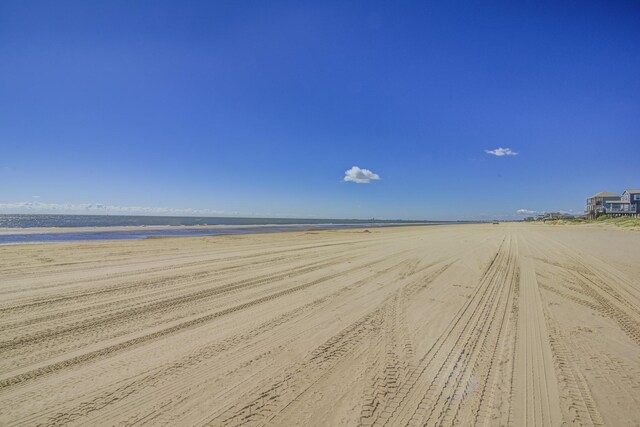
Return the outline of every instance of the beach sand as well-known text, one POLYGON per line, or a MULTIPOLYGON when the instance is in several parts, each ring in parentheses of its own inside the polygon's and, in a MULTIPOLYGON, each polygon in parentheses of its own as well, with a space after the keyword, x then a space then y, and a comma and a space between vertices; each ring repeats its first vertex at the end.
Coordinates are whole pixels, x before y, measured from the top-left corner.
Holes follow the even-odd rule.
POLYGON ((640 234, 625 230, 515 223, 320 231, 226 236, 0 246, 0 425, 155 425, 472 425, 640 425, 640 234))

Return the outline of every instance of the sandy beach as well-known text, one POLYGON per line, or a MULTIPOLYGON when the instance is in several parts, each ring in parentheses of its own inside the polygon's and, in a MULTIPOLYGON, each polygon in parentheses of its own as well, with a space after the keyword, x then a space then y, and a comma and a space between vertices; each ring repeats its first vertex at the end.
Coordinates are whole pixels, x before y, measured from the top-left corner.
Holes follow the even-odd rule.
POLYGON ((640 233, 620 229, 512 223, 317 231, 226 236, 0 246, 0 425, 366 425, 640 425, 640 233))

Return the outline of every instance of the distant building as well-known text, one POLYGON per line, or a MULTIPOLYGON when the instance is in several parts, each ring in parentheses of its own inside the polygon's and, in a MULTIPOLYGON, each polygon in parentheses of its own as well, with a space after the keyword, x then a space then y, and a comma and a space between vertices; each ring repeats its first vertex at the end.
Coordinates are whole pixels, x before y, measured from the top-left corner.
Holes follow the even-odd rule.
POLYGON ((624 191, 621 196, 608 192, 601 192, 587 199, 587 204, 585 212, 588 218, 596 218, 601 215, 624 216, 632 216, 636 217, 640 215, 640 189, 636 190, 629 189, 624 191))
POLYGON ((640 190, 625 190, 620 198, 616 200, 612 200, 605 202, 605 209, 606 213, 615 216, 627 215, 636 216, 640 213, 640 190))
POLYGON ((589 219, 597 218, 598 216, 606 214, 606 202, 616 200, 620 200, 621 196, 614 193, 608 192, 600 192, 587 199, 585 213, 589 219))
MULTIPOLYGON (((534 221, 546 221, 550 220, 569 219, 573 219, 577 216, 569 213, 555 212, 550 212, 548 213, 543 213, 536 216, 534 221)), ((533 217, 529 217, 524 219, 527 220, 533 221, 534 219, 533 217)))

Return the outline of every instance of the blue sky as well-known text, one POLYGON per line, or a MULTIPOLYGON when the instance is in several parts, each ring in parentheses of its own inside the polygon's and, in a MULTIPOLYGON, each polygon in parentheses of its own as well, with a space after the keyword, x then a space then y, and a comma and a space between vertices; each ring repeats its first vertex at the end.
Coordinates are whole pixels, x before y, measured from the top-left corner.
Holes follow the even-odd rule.
POLYGON ((582 210, 585 197, 602 190, 621 192, 640 185, 640 7, 636 2, 301 2, 17 1, 0 2, 0 211, 100 211, 166 213, 239 215, 426 219, 517 218, 516 210, 582 210), (368 170, 379 177, 366 183, 343 180, 353 166, 368 170), (506 147, 519 154, 496 156, 486 151, 506 147))

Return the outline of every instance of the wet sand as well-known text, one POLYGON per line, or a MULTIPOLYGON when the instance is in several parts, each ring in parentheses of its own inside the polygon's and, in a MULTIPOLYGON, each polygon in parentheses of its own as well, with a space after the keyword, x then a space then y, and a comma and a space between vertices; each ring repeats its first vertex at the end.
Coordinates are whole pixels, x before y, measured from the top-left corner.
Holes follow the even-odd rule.
POLYGON ((531 224, 482 224, 299 232, 226 236, 0 246, 0 425, 131 425, 475 425, 640 425, 640 234, 625 230, 531 224))

